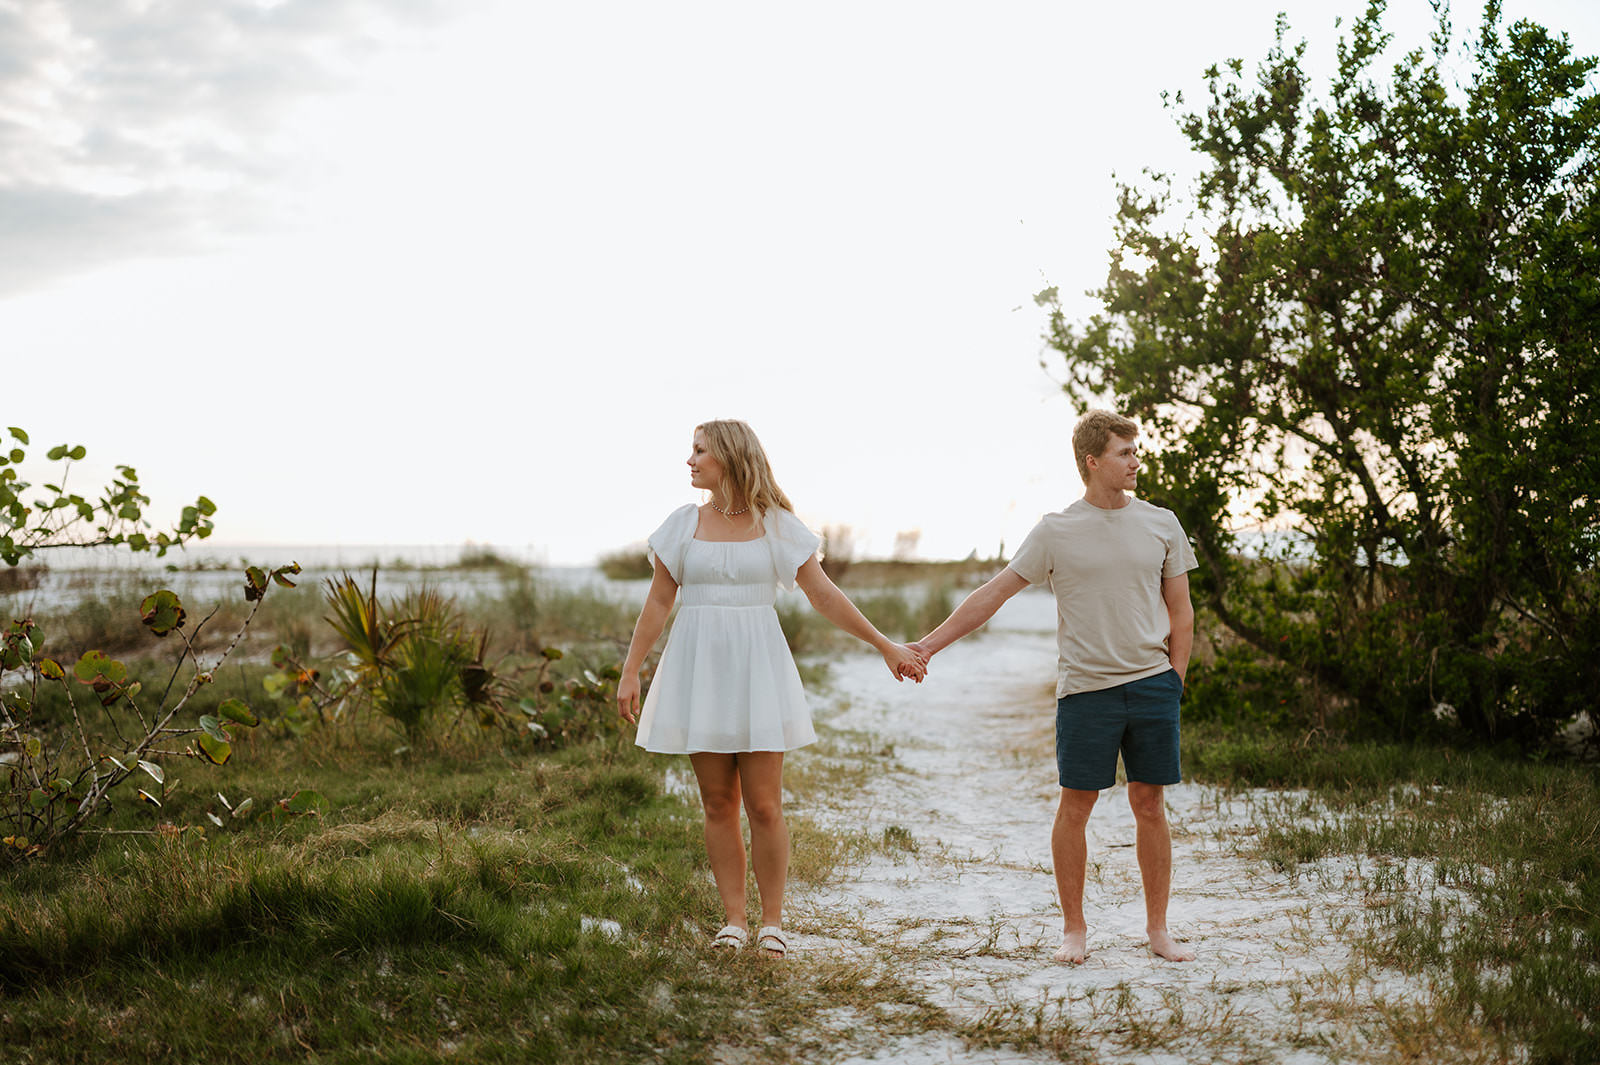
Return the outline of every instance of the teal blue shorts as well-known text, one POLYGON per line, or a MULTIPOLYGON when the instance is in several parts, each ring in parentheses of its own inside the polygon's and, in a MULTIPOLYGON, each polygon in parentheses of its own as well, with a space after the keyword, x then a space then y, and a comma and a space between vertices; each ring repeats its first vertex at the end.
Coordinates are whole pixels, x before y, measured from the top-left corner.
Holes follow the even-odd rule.
POLYGON ((1160 785, 1178 784, 1181 779, 1179 753, 1179 707, 1184 685, 1175 669, 1107 689, 1072 694, 1058 699, 1056 726, 1056 746, 1060 787, 1099 791, 1114 785, 1119 751, 1129 781, 1160 785))

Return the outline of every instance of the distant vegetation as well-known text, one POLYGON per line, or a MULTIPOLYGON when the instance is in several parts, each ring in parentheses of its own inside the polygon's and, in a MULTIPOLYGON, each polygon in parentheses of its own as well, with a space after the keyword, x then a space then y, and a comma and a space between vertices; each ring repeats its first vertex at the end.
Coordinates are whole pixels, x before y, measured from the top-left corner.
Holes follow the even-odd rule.
POLYGON ((976 587, 1003 570, 1007 560, 970 558, 962 560, 855 559, 839 582, 845 587, 898 586, 913 583, 941 583, 956 587, 976 587))
POLYGON ((653 575, 653 565, 648 556, 646 544, 640 543, 602 555, 598 560, 598 566, 606 578, 614 580, 635 580, 650 579, 653 575))
POLYGON ((522 564, 507 558, 487 545, 468 544, 462 551, 458 559, 451 565, 443 568, 470 570, 475 569, 516 570, 524 568, 522 564))
MULTIPOLYGON (((980 584, 1005 566, 1004 559, 981 559, 974 557, 962 560, 854 559, 850 543, 824 537, 822 569, 840 586, 867 587, 929 581, 957 584, 965 583, 980 584)), ((654 572, 643 543, 607 553, 599 558, 598 567, 607 578, 615 580, 641 580, 650 578, 654 572)))

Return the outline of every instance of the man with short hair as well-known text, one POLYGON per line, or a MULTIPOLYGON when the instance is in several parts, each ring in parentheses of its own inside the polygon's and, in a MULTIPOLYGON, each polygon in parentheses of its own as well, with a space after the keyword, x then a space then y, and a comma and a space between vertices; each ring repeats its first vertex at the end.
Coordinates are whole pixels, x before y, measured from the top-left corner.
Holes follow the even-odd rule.
POLYGON ((1179 703, 1192 646, 1194 614, 1186 574, 1198 564, 1176 515, 1132 496, 1139 468, 1134 421, 1108 411, 1090 411, 1078 420, 1071 438, 1085 496, 1064 510, 1043 516, 1002 572, 971 594, 945 621, 912 647, 928 658, 987 622, 1005 601, 1029 584, 1048 584, 1058 604, 1057 755, 1061 792, 1051 838, 1053 865, 1064 918, 1063 941, 1054 959, 1081 964, 1087 954, 1083 899, 1087 862, 1086 824, 1099 792, 1114 785, 1119 752, 1126 770, 1129 802, 1136 821, 1136 850, 1145 895, 1150 948, 1160 957, 1174 961, 1193 960, 1194 953, 1171 938, 1166 922, 1171 880, 1171 839, 1165 816, 1164 786, 1179 783, 1179 703))

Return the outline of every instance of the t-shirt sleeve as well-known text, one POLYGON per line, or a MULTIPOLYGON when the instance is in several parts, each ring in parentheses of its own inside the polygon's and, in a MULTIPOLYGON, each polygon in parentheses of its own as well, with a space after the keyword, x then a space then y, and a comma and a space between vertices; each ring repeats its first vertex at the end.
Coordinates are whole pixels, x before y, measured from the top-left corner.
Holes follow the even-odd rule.
POLYGON ((1053 565, 1049 553, 1044 532, 1044 524, 1041 520, 1027 535, 1007 566, 1032 585, 1047 582, 1053 565))
POLYGON ((674 581, 681 585, 683 560, 698 523, 698 507, 691 503, 674 510, 668 517, 650 536, 647 542, 647 556, 653 562, 659 559, 666 568, 674 581))
POLYGON ((1198 563, 1191 544, 1175 514, 1168 510, 1167 515, 1171 529, 1166 539, 1166 555, 1162 574, 1163 578, 1175 577, 1198 568, 1198 563))
POLYGON ((794 514, 780 507, 775 507, 764 516, 767 538, 773 554, 773 560, 780 585, 786 589, 795 589, 798 570, 817 552, 822 539, 813 532, 794 514))

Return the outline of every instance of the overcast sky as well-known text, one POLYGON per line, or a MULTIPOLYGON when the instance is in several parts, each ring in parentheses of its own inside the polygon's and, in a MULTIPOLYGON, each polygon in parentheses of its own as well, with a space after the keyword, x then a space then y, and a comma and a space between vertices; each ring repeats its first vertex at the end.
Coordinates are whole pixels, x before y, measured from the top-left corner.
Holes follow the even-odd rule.
MULTIPOLYGON (((555 3, 513 0, 0 0, 0 424, 28 429, 39 455, 57 442, 87 446, 74 486, 99 487, 115 462, 136 466, 164 522, 201 492, 218 503, 216 543, 504 544, 570 564, 642 539, 674 505, 697 500, 684 465, 693 424, 717 416, 750 421, 803 520, 852 527, 865 552, 887 555, 899 533, 920 529, 918 555, 949 558, 1017 543, 1040 514, 1081 494, 1067 443, 1074 410, 1041 364, 1043 318, 1030 297, 1048 284, 1079 294, 1104 280, 1116 181, 1148 168, 1193 171, 1161 91, 1184 90, 1198 104, 1206 65, 1237 55, 1253 68, 1270 46, 1279 9, 1321 73, 1333 57, 1334 18, 1360 14, 1354 0, 1067 2, 555 3)), ((1600 54, 1600 5, 1587 0, 1505 0, 1506 15, 1567 31, 1580 54, 1600 54)), ((1395 0, 1387 23, 1407 47, 1425 45, 1432 12, 1427 0, 1395 0)), ((1459 6, 1457 33, 1476 28, 1481 8, 1459 6)))

